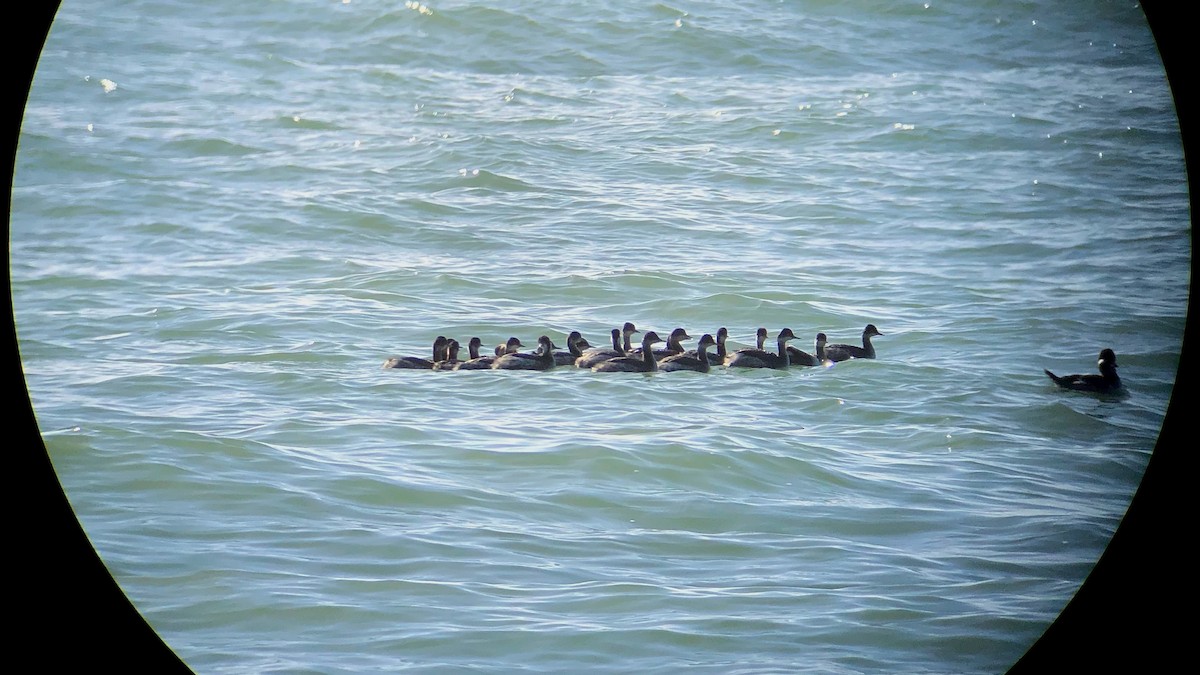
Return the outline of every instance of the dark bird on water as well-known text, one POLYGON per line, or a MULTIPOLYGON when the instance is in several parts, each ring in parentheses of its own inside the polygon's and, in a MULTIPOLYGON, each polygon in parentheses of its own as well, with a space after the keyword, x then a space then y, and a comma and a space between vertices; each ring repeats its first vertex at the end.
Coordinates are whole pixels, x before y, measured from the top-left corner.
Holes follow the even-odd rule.
POLYGON ((796 337, 790 328, 784 328, 777 337, 778 352, 774 354, 762 349, 744 349, 738 350, 729 356, 725 365, 730 368, 738 367, 785 369, 789 366, 790 358, 786 343, 796 337))
POLYGON ((707 353, 707 349, 718 344, 711 334, 704 334, 700 339, 696 352, 686 352, 669 356, 659 362, 659 369, 663 371, 686 370, 691 370, 706 373, 710 371, 712 364, 707 353))
POLYGON ((555 345, 548 336, 539 336, 539 348, 534 354, 520 352, 502 355, 496 358, 492 365, 492 369, 511 370, 547 370, 555 367, 556 361, 554 354, 555 345))
POLYGON ((826 360, 837 362, 852 359, 876 359, 875 349, 871 342, 871 336, 882 336, 874 324, 868 324, 865 328, 862 335, 862 346, 843 344, 827 344, 824 349, 826 360))
POLYGON ((414 369, 421 369, 428 370, 433 368, 435 363, 441 362, 448 357, 447 348, 449 341, 443 336, 438 336, 435 340, 432 347, 432 358, 428 359, 414 356, 392 357, 385 361, 383 368, 414 369))
POLYGON ((648 331, 643 335, 641 352, 640 356, 628 356, 618 357, 601 362, 591 369, 595 372, 653 372, 659 370, 652 345, 662 341, 655 331, 648 331))
POLYGON ((1117 372, 1117 361, 1113 349, 1105 348, 1099 354, 1097 363, 1100 374, 1074 374, 1062 376, 1058 376, 1047 369, 1043 370, 1049 378, 1060 387, 1071 390, 1098 393, 1109 393, 1117 391, 1123 386, 1117 372))

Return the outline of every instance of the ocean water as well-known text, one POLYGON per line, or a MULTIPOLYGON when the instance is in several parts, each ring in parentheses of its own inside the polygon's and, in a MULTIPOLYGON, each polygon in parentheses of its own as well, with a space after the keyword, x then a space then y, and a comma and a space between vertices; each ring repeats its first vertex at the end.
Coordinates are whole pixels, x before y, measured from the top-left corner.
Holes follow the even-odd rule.
POLYGON ((1163 67, 1142 11, 1134 2, 429 2, 126 3, 65 0, 52 26, 32 85, 16 159, 9 241, 13 312, 29 392, 52 464, 88 537, 121 587, 171 649, 197 672, 429 672, 996 673, 1012 665, 1064 608, 1111 538, 1146 468, 1175 380, 1187 306, 1191 231, 1180 129, 1163 67), (663 335, 681 325, 695 337, 728 326, 731 348, 750 345, 757 327, 848 343, 874 322, 879 358, 785 371, 603 374, 562 367, 549 372, 424 372, 381 369, 389 355, 427 355, 434 337, 537 340, 579 330, 596 346, 626 320, 663 335), (1116 350, 1127 395, 1100 398, 1056 390, 1041 371, 1091 372, 1101 347, 1116 350))

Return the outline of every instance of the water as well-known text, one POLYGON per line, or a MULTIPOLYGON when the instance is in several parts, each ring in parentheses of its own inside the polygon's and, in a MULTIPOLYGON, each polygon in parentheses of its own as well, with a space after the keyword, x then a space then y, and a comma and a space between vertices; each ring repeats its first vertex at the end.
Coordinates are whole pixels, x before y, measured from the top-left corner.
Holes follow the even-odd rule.
POLYGON ((197 672, 531 671, 996 673, 1008 667, 1040 636, 1088 574, 1122 517, 1151 453, 1174 381, 1186 310, 1191 234, 1181 138, 1163 68, 1141 10, 1131 3, 536 3, 282 3, 126 4, 66 1, 46 43, 22 127, 12 199, 10 272, 19 344, 39 427, 72 506, 114 577, 167 644, 197 672), (879 359, 792 371, 634 374, 382 371, 388 355, 427 353, 434 336, 564 340, 575 329, 599 345, 625 320, 664 334, 681 325, 695 336, 728 326, 731 348, 750 344, 759 325, 848 343, 875 322, 879 359), (1101 399, 1056 391, 1040 370, 1089 373, 1102 346, 1116 350, 1129 394, 1101 399))

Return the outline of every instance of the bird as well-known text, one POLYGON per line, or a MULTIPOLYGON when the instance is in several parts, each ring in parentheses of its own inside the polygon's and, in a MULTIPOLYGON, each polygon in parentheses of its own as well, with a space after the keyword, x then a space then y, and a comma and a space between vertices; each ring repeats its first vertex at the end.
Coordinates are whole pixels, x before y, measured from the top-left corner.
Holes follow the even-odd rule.
POLYGON ((658 369, 657 363, 652 345, 663 340, 653 331, 648 331, 643 336, 642 341, 641 356, 636 357, 632 356, 617 357, 602 362, 591 368, 595 372, 652 372, 658 369))
MULTIPOLYGON (((622 330, 614 328, 611 332, 612 338, 612 348, 602 348, 598 347, 589 349, 581 354, 579 358, 575 360, 575 365, 580 368, 590 368, 603 361, 614 358, 627 355, 622 345, 622 330)), ((625 324, 630 326, 633 324, 625 324)))
POLYGON ((446 358, 440 361, 435 362, 432 366, 432 370, 454 370, 461 361, 457 358, 461 348, 460 343, 456 340, 452 339, 448 339, 446 343, 446 358))
MULTIPOLYGON (((672 355, 684 353, 684 349, 681 343, 684 340, 690 340, 691 338, 683 328, 680 327, 673 330, 666 341, 666 347, 661 349, 654 350, 654 355, 656 359, 661 359, 672 355)), ((629 356, 637 357, 641 355, 641 348, 636 348, 629 353, 629 356)))
POLYGON ((728 329, 723 326, 718 329, 715 340, 717 348, 715 354, 708 354, 708 358, 711 365, 722 365, 728 355, 727 351, 726 342, 728 335, 728 329))
POLYGON ((717 344, 712 335, 706 333, 700 339, 695 353, 686 352, 665 358, 658 363, 659 369, 663 371, 690 370, 706 373, 710 371, 711 365, 707 352, 708 348, 717 344))
POLYGON ((817 354, 810 354, 792 346, 787 346, 791 366, 818 366, 824 361, 823 354, 825 337, 823 333, 818 333, 816 342, 817 346, 817 354))
POLYGON ((759 327, 756 331, 756 349, 761 350, 765 350, 765 342, 768 335, 768 330, 764 327, 759 327))
POLYGON ((385 361, 383 368, 412 369, 423 369, 428 370, 433 368, 434 363, 444 360, 446 356, 446 350, 447 338, 440 335, 434 340, 431 359, 413 356, 397 357, 391 357, 385 361))
POLYGON ((480 358, 479 351, 482 345, 482 340, 478 337, 471 337, 468 343, 468 360, 480 358))
MULTIPOLYGON (((490 355, 480 356, 479 351, 482 345, 482 340, 477 337, 472 337, 468 343, 469 357, 466 361, 460 361, 453 366, 453 370, 466 370, 489 369, 496 356, 490 355)), ((515 337, 511 339, 519 343, 515 337)))
POLYGON ((1099 353, 1097 366, 1100 374, 1075 374, 1063 376, 1057 376, 1048 369, 1043 369, 1047 376, 1060 387, 1071 390, 1098 393, 1110 393, 1121 389, 1122 384, 1117 372, 1117 362, 1115 352, 1109 348, 1105 348, 1099 353))
POLYGON ((827 360, 837 362, 853 359, 876 359, 876 353, 870 339, 873 336, 882 336, 874 324, 868 324, 863 331, 862 338, 863 343, 861 347, 855 345, 841 344, 827 344, 824 349, 827 360))
MULTIPOLYGON (((721 327, 717 330, 715 341, 716 353, 708 352, 707 357, 710 365, 718 366, 723 365, 728 355, 727 349, 725 344, 728 336, 728 329, 725 327, 721 327)), ((683 353, 689 356, 696 357, 699 351, 698 349, 690 349, 683 353)))
POLYGON ((622 329, 623 340, 622 343, 622 348, 627 355, 632 349, 630 340, 630 336, 640 332, 632 322, 624 322, 622 329))
POLYGON ((556 364, 553 351, 556 347, 548 336, 544 335, 538 338, 539 348, 535 353, 517 353, 505 354, 497 357, 492 365, 492 369, 527 370, 546 370, 554 368, 556 364))
POLYGON ((511 337, 503 344, 495 346, 494 355, 496 356, 500 356, 504 354, 517 353, 519 348, 525 347, 517 337, 511 337))
MULTIPOLYGON (((457 362, 454 366, 454 370, 483 370, 490 369, 497 355, 486 355, 480 356, 478 352, 482 344, 482 340, 474 336, 469 342, 469 359, 464 361, 457 362)), ((520 345, 519 339, 513 337, 509 339, 508 344, 512 346, 514 353, 520 345)), ((502 351, 505 345, 501 345, 496 351, 502 351)))
POLYGON ((832 365, 832 362, 828 358, 825 350, 827 342, 827 337, 825 333, 821 332, 816 335, 815 342, 815 355, 819 365, 826 366, 832 365))
POLYGON ((738 350, 727 358, 726 367, 743 367, 785 369, 789 364, 789 356, 785 342, 797 338, 790 328, 784 328, 777 337, 778 353, 774 354, 760 349, 746 349, 738 350))
POLYGON ((557 366, 568 366, 573 365, 578 358, 582 355, 582 349, 590 348, 590 345, 586 339, 582 337, 579 331, 572 331, 567 338, 568 351, 558 351, 554 352, 555 360, 557 366))

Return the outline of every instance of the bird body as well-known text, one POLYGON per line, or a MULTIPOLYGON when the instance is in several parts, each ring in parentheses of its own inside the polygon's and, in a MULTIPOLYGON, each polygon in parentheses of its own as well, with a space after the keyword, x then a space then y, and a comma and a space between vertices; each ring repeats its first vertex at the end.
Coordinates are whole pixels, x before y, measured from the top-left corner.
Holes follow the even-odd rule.
POLYGON ((572 331, 567 338, 567 350, 554 352, 555 360, 557 366, 572 366, 578 358, 582 356, 582 350, 590 347, 588 341, 577 331, 572 331))
POLYGON ((704 334, 701 338, 695 353, 685 353, 669 356, 658 363, 659 369, 663 371, 688 370, 706 373, 710 371, 711 365, 707 352, 708 348, 717 344, 711 334, 704 334))
POLYGON ((433 368, 435 363, 445 360, 447 356, 446 349, 448 341, 444 336, 437 336, 433 344, 431 359, 413 356, 399 357, 391 357, 385 361, 383 368, 406 369, 421 369, 428 370, 433 368))
POLYGON ((827 344, 824 349, 826 360, 837 362, 853 359, 873 359, 877 357, 871 340, 871 336, 882 336, 883 334, 878 331, 874 324, 868 324, 862 334, 862 346, 843 344, 827 344))
POLYGON ((787 348, 789 355, 791 366, 817 366, 827 364, 828 360, 825 355, 825 346, 827 339, 824 333, 818 333, 816 337, 816 345, 814 353, 810 354, 804 351, 789 345, 787 348))
POLYGON ((784 328, 777 337, 778 353, 774 354, 760 349, 744 349, 738 350, 729 356, 726 362, 726 367, 770 368, 775 369, 784 369, 788 367, 790 360, 786 342, 796 338, 790 328, 784 328))
POLYGON ((522 345, 519 339, 511 336, 504 345, 497 346, 494 355, 478 355, 478 349, 482 344, 482 340, 476 345, 477 338, 472 338, 469 344, 471 358, 455 365, 454 370, 486 370, 490 369, 498 356, 507 353, 515 353, 522 345))
POLYGON ((652 345, 663 340, 653 331, 648 331, 643 335, 641 351, 641 355, 636 357, 632 356, 618 357, 601 362, 591 369, 595 372, 652 372, 658 369, 657 363, 652 345))
POLYGON ((542 335, 539 339, 539 349, 533 353, 512 353, 502 355, 496 358, 492 365, 492 369, 513 370, 547 370, 555 367, 556 363, 554 352, 555 346, 548 336, 542 335))
POLYGON ((1120 390, 1123 386, 1117 372, 1117 363, 1115 353, 1112 349, 1105 348, 1099 353, 1097 365, 1101 374, 1077 374, 1058 376, 1047 369, 1043 370, 1049 378, 1057 385, 1062 388, 1077 391, 1096 393, 1111 393, 1120 390))
MULTIPOLYGON (((661 359, 678 354, 685 353, 681 343, 682 341, 691 339, 686 330, 680 327, 673 330, 666 341, 666 347, 661 349, 654 350, 654 355, 656 359, 661 359)), ((640 347, 631 351, 628 355, 632 357, 640 357, 644 347, 640 347)))

